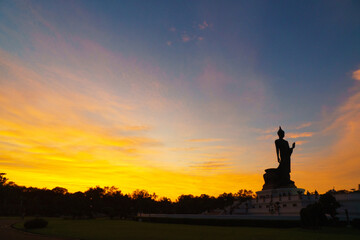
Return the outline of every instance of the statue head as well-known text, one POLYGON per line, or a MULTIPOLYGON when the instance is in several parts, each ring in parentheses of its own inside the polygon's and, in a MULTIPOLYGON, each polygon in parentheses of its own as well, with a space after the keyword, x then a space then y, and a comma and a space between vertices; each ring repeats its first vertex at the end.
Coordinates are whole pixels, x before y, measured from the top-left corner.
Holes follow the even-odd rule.
POLYGON ((281 126, 279 126, 279 129, 277 133, 280 139, 283 139, 285 135, 285 133, 281 128, 281 126))

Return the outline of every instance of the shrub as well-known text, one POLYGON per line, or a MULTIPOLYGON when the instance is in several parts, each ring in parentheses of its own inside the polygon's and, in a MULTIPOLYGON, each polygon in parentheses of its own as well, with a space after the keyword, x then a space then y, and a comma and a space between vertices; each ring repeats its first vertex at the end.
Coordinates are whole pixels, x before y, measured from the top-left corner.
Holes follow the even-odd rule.
POLYGON ((319 203, 309 204, 306 208, 301 209, 300 214, 303 227, 310 228, 317 228, 324 225, 327 221, 327 220, 322 207, 319 203))
POLYGON ((339 202, 337 202, 336 198, 329 192, 320 196, 319 203, 321 206, 325 214, 329 214, 331 217, 334 223, 336 223, 338 219, 336 218, 337 212, 337 210, 340 206, 339 202))
POLYGON ((40 218, 36 218, 36 219, 29 220, 24 223, 24 227, 27 229, 44 228, 48 225, 48 222, 45 220, 40 218))
POLYGON ((356 218, 352 220, 351 225, 355 228, 360 229, 360 218, 356 218))

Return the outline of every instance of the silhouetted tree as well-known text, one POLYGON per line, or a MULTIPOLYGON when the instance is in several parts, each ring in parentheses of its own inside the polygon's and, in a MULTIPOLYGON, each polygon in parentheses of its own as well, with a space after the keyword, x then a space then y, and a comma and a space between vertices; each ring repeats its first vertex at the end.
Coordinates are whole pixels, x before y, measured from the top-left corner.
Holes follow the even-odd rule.
POLYGON ((6 183, 8 179, 5 177, 6 173, 0 173, 0 186, 6 185, 4 184, 6 183))
POLYGON ((300 213, 301 221, 304 227, 309 228, 318 228, 326 223, 326 217, 324 211, 320 203, 309 204, 306 208, 301 209, 300 213))
POLYGON ((224 194, 220 194, 217 199, 217 208, 224 209, 226 209, 224 208, 233 204, 236 198, 235 198, 234 194, 230 193, 222 193, 224 194))
POLYGON ((155 205, 155 200, 157 197, 157 195, 155 193, 151 194, 145 190, 138 190, 138 189, 134 191, 132 195, 132 198, 135 204, 135 206, 134 206, 137 213, 151 213, 155 205))
POLYGON ((102 213, 101 212, 104 206, 103 203, 103 199, 105 192, 106 191, 102 188, 98 186, 94 187, 96 188, 90 188, 85 192, 85 196, 89 205, 91 213, 90 217, 94 216, 94 214, 98 213, 102 213))
POLYGON ((157 203, 157 212, 160 213, 174 213, 173 207, 173 203, 172 202, 169 198, 165 197, 163 197, 159 199, 157 203))
POLYGON ((244 202, 255 197, 254 193, 251 190, 241 189, 236 193, 235 194, 235 199, 241 202, 244 202))
POLYGON ((338 203, 336 199, 332 194, 330 191, 320 196, 319 201, 319 203, 322 207, 325 214, 329 214, 331 216, 332 220, 336 220, 337 210, 340 206, 339 201, 338 203))
POLYGON ((233 204, 235 200, 244 201, 254 196, 252 192, 247 190, 239 190, 236 194, 228 193, 224 193, 216 197, 203 194, 199 196, 187 195, 182 195, 174 202, 165 197, 158 199, 155 193, 152 194, 145 190, 136 190, 131 194, 123 194, 117 187, 106 187, 102 188, 98 186, 90 188, 84 192, 69 193, 66 188, 58 187, 51 189, 19 186, 5 178, 6 173, 0 173, 0 215, 19 215, 23 216, 28 215, 57 216, 71 216, 74 218, 89 218, 98 216, 102 216, 126 218, 141 213, 190 213, 194 214, 201 213, 215 209, 222 209, 233 204))

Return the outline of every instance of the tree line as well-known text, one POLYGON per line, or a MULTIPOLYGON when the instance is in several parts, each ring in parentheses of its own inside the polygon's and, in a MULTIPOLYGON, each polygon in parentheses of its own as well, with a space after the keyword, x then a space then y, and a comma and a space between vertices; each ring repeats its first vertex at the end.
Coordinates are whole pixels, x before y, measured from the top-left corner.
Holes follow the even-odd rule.
POLYGON ((152 194, 145 190, 136 190, 130 194, 125 194, 116 187, 93 187, 83 192, 79 191, 71 194, 67 189, 60 187, 56 187, 52 189, 29 187, 20 186, 10 181, 5 177, 6 173, 0 173, 0 216, 32 216, 36 215, 41 216, 68 216, 72 218, 90 218, 98 216, 107 216, 111 218, 128 218, 136 215, 140 213, 183 214, 197 214, 219 209, 224 209, 230 206, 236 201, 245 201, 254 197, 253 191, 242 189, 235 193, 223 193, 216 197, 203 194, 199 196, 187 195, 181 195, 174 201, 166 197, 159 198, 154 192, 152 194))

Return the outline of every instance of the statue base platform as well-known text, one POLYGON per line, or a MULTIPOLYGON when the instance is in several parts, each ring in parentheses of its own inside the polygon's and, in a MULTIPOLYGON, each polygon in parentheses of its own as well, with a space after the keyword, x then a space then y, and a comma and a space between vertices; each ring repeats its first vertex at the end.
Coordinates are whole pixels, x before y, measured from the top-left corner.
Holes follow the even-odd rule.
POLYGON ((269 169, 266 169, 265 172, 267 172, 263 175, 265 182, 265 183, 262 190, 284 188, 288 189, 289 188, 297 188, 294 183, 294 182, 290 180, 290 174, 281 172, 279 168, 273 168, 269 169))
POLYGON ((291 196, 299 195, 304 194, 305 190, 306 189, 299 188, 295 188, 291 187, 289 188, 284 188, 268 189, 260 191, 257 191, 256 193, 258 197, 266 197, 291 196))
POLYGON ((314 202, 314 199, 308 199, 308 197, 304 195, 305 190, 301 188, 279 188, 275 189, 269 189, 256 192, 256 199, 251 199, 245 202, 235 205, 236 207, 233 211, 234 216, 235 215, 266 216, 272 216, 276 217, 285 216, 296 216, 300 218, 299 212, 300 214, 301 209, 314 202))

